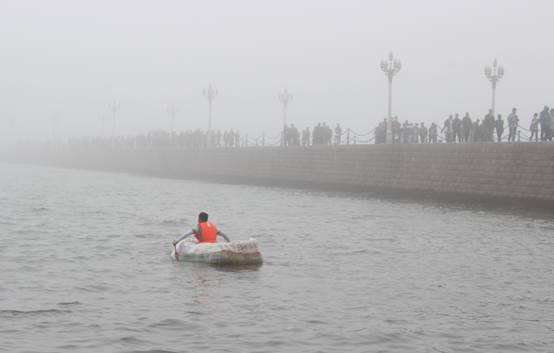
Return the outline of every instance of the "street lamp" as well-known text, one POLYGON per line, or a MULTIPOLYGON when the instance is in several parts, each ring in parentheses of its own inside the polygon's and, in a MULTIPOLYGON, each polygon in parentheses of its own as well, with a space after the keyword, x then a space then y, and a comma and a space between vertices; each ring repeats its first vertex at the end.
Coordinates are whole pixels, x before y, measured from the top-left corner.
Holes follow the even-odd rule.
POLYGON ((492 103, 491 107, 493 116, 495 116, 495 95, 497 82, 504 76, 504 68, 498 65, 497 59, 495 57, 492 67, 486 66, 484 71, 485 75, 492 85, 492 103))
POLYGON ((284 146, 285 144, 285 136, 287 121, 287 112, 288 104, 292 101, 293 97, 291 93, 290 94, 286 88, 284 91, 278 94, 278 98, 281 103, 282 103, 283 107, 283 132, 281 144, 284 146))
POLYGON ((208 131, 211 131, 212 111, 212 104, 218 94, 217 88, 213 88, 211 84, 207 87, 207 88, 203 90, 203 94, 206 98, 208 101, 209 110, 208 115, 208 131))
POLYGON ((388 89, 388 106, 387 127, 386 142, 388 143, 392 142, 392 81, 394 76, 400 71, 401 67, 401 62, 395 59, 392 52, 389 55, 388 60, 382 60, 380 64, 382 71, 384 72, 388 79, 389 84, 388 89))

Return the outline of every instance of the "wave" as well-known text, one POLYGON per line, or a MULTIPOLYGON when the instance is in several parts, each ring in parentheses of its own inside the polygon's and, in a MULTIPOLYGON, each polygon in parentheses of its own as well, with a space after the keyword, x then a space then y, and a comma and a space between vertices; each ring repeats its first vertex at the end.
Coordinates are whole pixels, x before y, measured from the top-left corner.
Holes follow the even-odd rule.
POLYGON ((166 319, 159 322, 153 323, 148 326, 152 327, 181 327, 186 325, 188 324, 184 321, 179 319, 166 319))
POLYGON ((57 305, 62 306, 79 305, 83 304, 82 303, 78 301, 72 301, 70 302, 61 302, 57 303, 57 305))
POLYGON ((154 349, 150 349, 152 350, 135 350, 123 352, 126 353, 178 353, 177 351, 173 351, 154 349))
POLYGON ((37 310, 31 310, 27 311, 21 310, 0 310, 0 317, 18 317, 22 316, 45 315, 51 315, 69 313, 72 311, 61 309, 39 309, 37 310))

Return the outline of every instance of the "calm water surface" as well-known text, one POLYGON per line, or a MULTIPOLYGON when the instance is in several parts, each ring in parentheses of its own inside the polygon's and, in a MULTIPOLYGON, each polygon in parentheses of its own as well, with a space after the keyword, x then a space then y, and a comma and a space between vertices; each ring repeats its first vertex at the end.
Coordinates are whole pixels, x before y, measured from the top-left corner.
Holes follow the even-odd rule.
POLYGON ((0 164, 0 352, 554 352, 554 221, 546 214, 516 211, 488 211, 477 207, 384 200, 353 195, 204 183, 41 167, 0 164), (201 264, 175 263, 169 256, 171 239, 192 227, 199 210, 208 210, 213 220, 233 239, 258 238, 266 263, 259 269, 224 269, 201 264))

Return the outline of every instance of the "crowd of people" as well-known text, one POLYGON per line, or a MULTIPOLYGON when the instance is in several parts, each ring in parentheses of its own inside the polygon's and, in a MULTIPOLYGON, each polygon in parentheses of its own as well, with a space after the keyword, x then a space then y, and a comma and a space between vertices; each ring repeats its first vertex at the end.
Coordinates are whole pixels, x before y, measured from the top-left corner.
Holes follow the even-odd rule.
POLYGON ((197 149, 209 147, 224 147, 228 148, 235 147, 240 147, 246 145, 245 137, 241 137, 240 133, 236 130, 231 129, 223 131, 212 131, 192 130, 180 132, 169 132, 161 130, 152 131, 146 134, 142 134, 126 136, 82 138, 74 138, 67 141, 73 145, 79 145, 90 144, 122 148, 137 149, 156 147, 173 147, 181 149, 197 149))
MULTIPOLYGON (((93 144, 113 147, 137 149, 155 147, 170 147, 182 149, 219 148, 232 148, 250 146, 299 146, 368 143, 385 143, 387 139, 387 131, 389 127, 385 118, 373 131, 374 136, 362 141, 357 139, 368 134, 358 135, 338 124, 333 129, 325 123, 319 123, 311 129, 308 127, 300 131, 294 124, 285 125, 281 134, 269 138, 264 134, 255 138, 249 138, 247 134, 241 135, 237 129, 204 131, 198 129, 179 132, 170 132, 159 130, 145 134, 99 138, 82 138, 68 140, 73 145, 93 144)), ((433 122, 428 126, 424 123, 412 123, 407 120, 402 124, 396 116, 391 120, 391 135, 393 143, 451 143, 519 141, 551 141, 553 137, 554 119, 554 109, 545 106, 541 112, 534 113, 530 121, 528 129, 522 125, 517 109, 513 108, 504 121, 501 113, 495 117, 491 109, 482 119, 473 119, 467 112, 462 116, 455 114, 451 115, 440 124, 433 122)))
MULTIPOLYGON (((393 118, 391 123, 392 143, 435 143, 439 142, 454 143, 483 142, 500 142, 504 141, 513 142, 521 140, 520 130, 525 130, 524 138, 530 141, 551 141, 553 136, 554 118, 554 109, 545 106, 541 112, 533 115, 528 129, 521 125, 517 110, 514 107, 505 120, 500 113, 495 117, 491 109, 482 119, 472 119, 468 112, 462 117, 458 114, 450 115, 440 126, 434 122, 428 127, 423 123, 411 123, 407 120, 401 124, 397 117, 393 118)), ((375 143, 386 143, 388 125, 386 119, 375 128, 375 143)))
POLYGON ((285 125, 283 131, 284 138, 283 140, 285 146, 298 146, 321 145, 342 144, 343 131, 339 123, 334 129, 324 123, 319 123, 310 130, 309 126, 300 132, 293 123, 289 126, 285 125))

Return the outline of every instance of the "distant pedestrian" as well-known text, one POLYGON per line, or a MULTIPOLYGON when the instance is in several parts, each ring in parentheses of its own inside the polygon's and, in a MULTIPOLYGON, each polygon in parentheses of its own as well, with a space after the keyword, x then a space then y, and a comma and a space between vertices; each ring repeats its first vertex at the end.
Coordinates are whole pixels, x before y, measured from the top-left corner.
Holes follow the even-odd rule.
POLYGON ((437 124, 434 123, 434 122, 430 125, 429 130, 429 143, 437 143, 438 128, 437 124))
POLYGON ((426 128, 423 122, 422 122, 420 126, 419 131, 420 143, 426 143, 427 141, 428 130, 427 127, 426 128))
POLYGON ((462 142, 462 121, 459 117, 459 113, 456 113, 454 118, 452 122, 453 136, 453 141, 451 142, 462 142))
POLYGON ((484 118, 482 124, 482 129, 483 133, 482 140, 488 142, 493 142, 493 136, 495 128, 495 122, 494 115, 492 111, 492 109, 490 109, 486 116, 484 118))
POLYGON ((340 145, 341 143, 342 129, 340 125, 341 124, 337 124, 337 126, 335 128, 335 143, 336 145, 340 145))
POLYGON ((463 141, 467 143, 469 140, 472 122, 468 112, 467 111, 463 119, 462 120, 462 125, 463 141))
POLYGON ((541 141, 545 141, 549 140, 551 127, 551 117, 548 106, 545 106, 539 117, 539 122, 541 131, 541 135, 540 137, 541 141))
POLYGON ((302 131, 302 144, 303 146, 307 146, 310 145, 310 131, 308 127, 302 131))
POLYGON ((529 139, 529 141, 532 141, 534 136, 537 143, 538 139, 538 126, 539 124, 538 113, 534 113, 533 117, 531 121, 530 127, 531 135, 529 139))
POLYGON ((481 131, 480 123, 480 119, 478 119, 474 121, 472 125, 472 132, 471 130, 472 140, 474 142, 479 142, 483 141, 481 139, 480 129, 481 131))
POLYGON ((511 113, 510 114, 507 119, 508 121, 509 133, 508 142, 515 142, 516 135, 519 122, 519 119, 517 115, 517 109, 513 108, 511 113))
POLYGON ((501 142, 504 129, 504 122, 502 119, 502 118, 501 114, 498 114, 497 119, 495 122, 495 126, 497 137, 497 142, 501 142))
POLYGON ((449 118, 444 121, 443 128, 441 129, 441 133, 444 133, 445 135, 446 142, 448 143, 452 142, 453 130, 453 116, 451 115, 450 114, 449 118))
POLYGON ((552 141, 553 136, 554 122, 554 108, 551 108, 550 111, 549 116, 550 114, 550 121, 548 130, 547 135, 547 140, 552 141))
POLYGON ((393 121, 392 122, 392 142, 395 143, 400 143, 401 139, 401 125, 399 121, 397 116, 395 116, 393 121))

